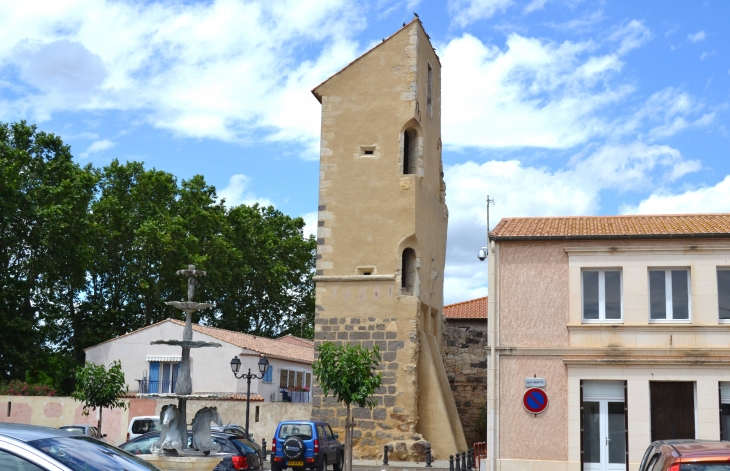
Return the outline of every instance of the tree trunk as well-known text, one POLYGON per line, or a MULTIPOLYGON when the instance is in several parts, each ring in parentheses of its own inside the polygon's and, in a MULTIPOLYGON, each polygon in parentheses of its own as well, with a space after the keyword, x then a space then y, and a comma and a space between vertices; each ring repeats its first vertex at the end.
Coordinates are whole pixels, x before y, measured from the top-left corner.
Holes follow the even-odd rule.
POLYGON ((101 431, 102 423, 102 417, 103 407, 101 407, 100 406, 99 411, 98 430, 101 437, 102 433, 101 431))
POLYGON ((346 432, 346 438, 345 436, 347 455, 347 471, 352 471, 352 463, 353 459, 352 452, 353 449, 352 444, 352 428, 353 428, 351 412, 351 405, 349 402, 347 405, 346 432))

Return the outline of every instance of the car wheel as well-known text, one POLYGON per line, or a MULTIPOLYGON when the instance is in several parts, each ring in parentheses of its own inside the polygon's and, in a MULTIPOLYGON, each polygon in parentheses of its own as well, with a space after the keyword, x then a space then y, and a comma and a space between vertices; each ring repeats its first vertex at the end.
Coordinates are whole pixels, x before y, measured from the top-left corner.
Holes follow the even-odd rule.
POLYGON ((289 436, 284 442, 282 448, 283 453, 288 460, 297 460, 301 459, 304 455, 306 447, 303 441, 300 437, 296 436, 289 436))
POLYGON ((327 460, 326 456, 323 456, 321 464, 317 469, 317 471, 326 471, 327 469, 327 460))
POLYGON ((339 454, 338 458, 334 464, 333 462, 333 471, 342 471, 343 467, 344 460, 344 456, 341 454, 339 454))

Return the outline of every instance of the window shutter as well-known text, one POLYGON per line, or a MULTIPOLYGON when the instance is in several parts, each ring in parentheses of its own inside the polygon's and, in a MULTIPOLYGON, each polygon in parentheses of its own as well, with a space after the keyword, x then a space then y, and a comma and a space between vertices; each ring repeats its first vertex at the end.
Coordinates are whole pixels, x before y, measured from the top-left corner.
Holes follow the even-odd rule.
POLYGON ((160 362, 150 362, 149 385, 148 389, 149 393, 158 393, 160 362))

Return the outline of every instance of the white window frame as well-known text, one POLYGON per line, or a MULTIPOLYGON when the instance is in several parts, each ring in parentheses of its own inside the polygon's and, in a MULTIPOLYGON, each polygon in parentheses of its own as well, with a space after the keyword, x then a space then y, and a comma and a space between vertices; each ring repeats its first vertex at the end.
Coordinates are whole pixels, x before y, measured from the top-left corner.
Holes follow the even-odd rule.
POLYGON ((647 281, 648 293, 647 302, 649 323, 681 323, 692 324, 692 296, 691 271, 690 267, 683 267, 650 267, 647 271, 647 281), (680 270, 687 271, 688 312, 688 319, 673 319, 673 315, 672 286, 671 272, 680 270), (651 292, 650 273, 653 271, 663 271, 665 274, 665 298, 667 319, 651 319, 651 292))
POLYGON ((720 302, 719 280, 717 275, 719 271, 730 271, 730 267, 726 266, 716 266, 716 282, 718 290, 717 293, 717 298, 718 322, 721 324, 730 324, 730 319, 720 319, 720 306, 719 302, 720 302))
POLYGON ((581 271, 581 322, 587 324, 593 323, 604 324, 622 324, 624 320, 623 317, 623 273, 621 267, 583 267, 581 271), (620 301, 620 319, 605 319, 605 271, 619 271, 620 301), (584 272, 588 271, 598 272, 599 277, 598 280, 599 297, 598 301, 599 309, 599 319, 586 319, 584 313, 585 304, 584 301, 584 272))

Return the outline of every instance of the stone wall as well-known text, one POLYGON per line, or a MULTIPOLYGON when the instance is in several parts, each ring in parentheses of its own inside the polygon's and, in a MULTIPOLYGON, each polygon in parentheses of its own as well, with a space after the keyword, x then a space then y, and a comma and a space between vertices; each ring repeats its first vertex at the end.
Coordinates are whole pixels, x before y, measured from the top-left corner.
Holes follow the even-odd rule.
POLYGON ((485 437, 477 434, 472 428, 478 416, 479 410, 487 403, 487 357, 488 353, 487 338, 487 331, 477 327, 451 325, 445 320, 443 331, 444 364, 468 445, 471 447, 474 442, 485 442, 485 437))

